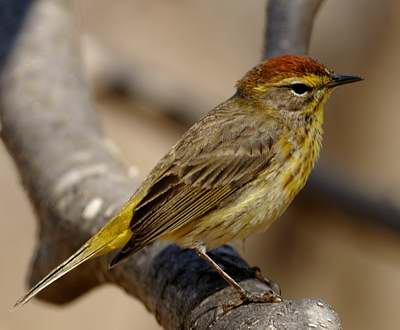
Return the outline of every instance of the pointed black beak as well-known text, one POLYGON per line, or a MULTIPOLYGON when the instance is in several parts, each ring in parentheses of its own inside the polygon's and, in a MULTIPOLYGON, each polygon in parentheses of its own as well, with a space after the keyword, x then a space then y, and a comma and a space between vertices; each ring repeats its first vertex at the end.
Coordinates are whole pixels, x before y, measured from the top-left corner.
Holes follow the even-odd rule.
POLYGON ((331 76, 332 80, 326 85, 330 88, 332 88, 341 85, 355 82, 363 80, 363 78, 356 76, 346 75, 342 75, 332 74, 331 76))

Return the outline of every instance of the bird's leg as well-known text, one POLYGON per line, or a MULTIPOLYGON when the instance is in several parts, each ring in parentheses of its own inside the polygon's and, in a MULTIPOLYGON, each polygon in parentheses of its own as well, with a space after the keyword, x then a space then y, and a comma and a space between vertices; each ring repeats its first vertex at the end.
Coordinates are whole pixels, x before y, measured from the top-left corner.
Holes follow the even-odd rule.
POLYGON ((200 246, 194 248, 199 257, 206 261, 211 267, 217 271, 224 280, 238 292, 243 303, 252 303, 281 302, 282 300, 280 296, 272 290, 268 290, 267 292, 260 294, 252 293, 244 289, 211 258, 210 258, 206 252, 206 248, 204 246, 200 246))
MULTIPOLYGON (((254 270, 255 278, 257 279, 261 282, 265 283, 268 286, 276 293, 281 296, 281 289, 279 284, 262 274, 260 267, 256 266, 254 266, 250 268, 253 272, 254 270)), ((236 265, 234 262, 228 259, 222 257, 218 258, 218 255, 216 255, 213 260, 217 259, 217 263, 219 259, 220 261, 220 262, 229 265, 238 269, 241 269, 245 271, 246 269, 245 267, 236 265)))

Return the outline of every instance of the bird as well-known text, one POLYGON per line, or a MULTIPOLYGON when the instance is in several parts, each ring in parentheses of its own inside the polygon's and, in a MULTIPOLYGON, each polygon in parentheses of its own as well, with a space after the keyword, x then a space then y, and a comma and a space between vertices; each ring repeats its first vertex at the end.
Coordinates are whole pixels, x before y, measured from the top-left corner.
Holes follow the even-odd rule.
POLYGON ((246 238, 253 233, 266 230, 273 222, 279 218, 305 184, 320 153, 323 133, 324 106, 333 89, 338 86, 363 80, 359 77, 351 75, 338 75, 310 57, 302 55, 282 55, 267 59, 250 70, 237 82, 235 94, 214 108, 190 128, 158 163, 124 206, 104 226, 70 257, 50 272, 15 303, 15 307, 23 305, 53 282, 84 262, 119 249, 109 267, 114 267, 122 261, 157 240, 170 241, 184 248, 192 249, 216 271, 237 291, 243 302, 264 302, 279 301, 279 296, 270 292, 261 295, 248 292, 228 274, 207 254, 208 250, 232 241, 246 238))

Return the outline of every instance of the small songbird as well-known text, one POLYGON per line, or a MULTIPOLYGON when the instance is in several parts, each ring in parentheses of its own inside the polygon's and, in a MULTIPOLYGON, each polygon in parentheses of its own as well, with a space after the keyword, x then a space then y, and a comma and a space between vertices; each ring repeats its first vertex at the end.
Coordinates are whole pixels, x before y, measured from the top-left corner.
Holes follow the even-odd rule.
POLYGON ((53 270, 16 302, 15 307, 24 304, 50 284, 85 261, 122 247, 111 263, 112 267, 124 259, 157 240, 167 240, 186 248, 194 249, 200 257, 207 261, 228 283, 238 291, 242 300, 250 302, 277 301, 272 293, 256 295, 245 290, 207 255, 207 250, 237 239, 242 239, 255 232, 265 230, 282 214, 305 183, 319 154, 322 140, 323 107, 334 87, 362 80, 357 76, 337 75, 309 57, 285 55, 271 58, 250 70, 237 84, 236 93, 211 111, 202 119, 191 127, 166 155, 162 158, 122 209, 96 234, 91 238, 73 255, 53 270))

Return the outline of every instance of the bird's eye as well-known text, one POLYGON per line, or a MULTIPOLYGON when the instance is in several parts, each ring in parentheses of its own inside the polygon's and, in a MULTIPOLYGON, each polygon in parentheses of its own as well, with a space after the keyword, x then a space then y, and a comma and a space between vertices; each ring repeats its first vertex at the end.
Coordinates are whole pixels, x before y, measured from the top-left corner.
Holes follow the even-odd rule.
POLYGON ((309 86, 305 84, 300 83, 296 83, 289 86, 289 87, 294 94, 297 95, 301 96, 306 94, 307 93, 313 89, 309 86))

